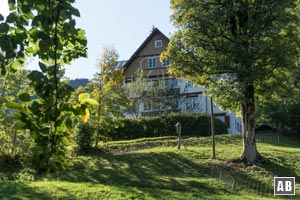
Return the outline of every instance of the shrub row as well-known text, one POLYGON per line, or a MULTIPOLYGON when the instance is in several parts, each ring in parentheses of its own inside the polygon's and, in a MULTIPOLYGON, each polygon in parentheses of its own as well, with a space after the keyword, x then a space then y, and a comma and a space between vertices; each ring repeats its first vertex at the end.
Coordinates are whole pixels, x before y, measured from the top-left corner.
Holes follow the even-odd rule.
MULTIPOLYGON (((188 115, 168 114, 170 115, 165 115, 153 117, 133 118, 128 118, 122 119, 123 126, 118 127, 114 131, 109 134, 113 140, 134 139, 148 137, 171 136, 176 136, 176 129, 175 125, 178 121, 182 126, 182 135, 188 135, 207 136, 211 134, 210 125, 210 116, 201 114, 202 115, 188 115)), ((222 134, 227 133, 227 129, 225 124, 219 119, 215 119, 215 134, 222 134)))

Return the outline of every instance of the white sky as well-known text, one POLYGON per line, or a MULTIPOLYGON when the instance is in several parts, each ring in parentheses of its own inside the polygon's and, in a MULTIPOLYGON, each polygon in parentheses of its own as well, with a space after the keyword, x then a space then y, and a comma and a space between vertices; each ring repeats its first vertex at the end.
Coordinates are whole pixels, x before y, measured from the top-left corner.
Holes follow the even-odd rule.
POLYGON ((7 14, 8 16, 8 7, 7 0, 0 0, 0 12, 1 14, 6 16, 7 14))
MULTIPOLYGON (((101 55, 103 47, 108 45, 116 48, 120 56, 120 60, 127 60, 142 43, 150 33, 153 26, 157 27, 168 37, 174 32, 174 28, 170 21, 171 10, 169 8, 170 0, 77 0, 74 6, 81 12, 81 17, 77 19, 77 27, 84 29, 86 32, 88 43, 88 58, 81 58, 76 60, 71 66, 67 66, 66 76, 72 78, 92 78, 96 71, 96 64, 97 60, 101 55)), ((0 0, 0 14, 8 15, 7 0, 0 0)), ((30 66, 31 69, 37 69, 36 67, 30 66)))

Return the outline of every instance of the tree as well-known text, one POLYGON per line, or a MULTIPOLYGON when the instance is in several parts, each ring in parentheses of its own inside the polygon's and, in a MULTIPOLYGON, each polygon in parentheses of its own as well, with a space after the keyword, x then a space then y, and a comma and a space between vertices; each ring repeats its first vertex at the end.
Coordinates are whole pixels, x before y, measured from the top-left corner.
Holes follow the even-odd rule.
POLYGON ((33 17, 30 9, 27 9, 28 12, 24 13, 24 15, 21 14, 22 10, 22 5, 17 7, 21 10, 17 12, 16 1, 8 0, 9 6, 11 11, 9 15, 5 18, 0 13, 0 69, 1 75, 5 75, 9 71, 16 71, 19 66, 23 66, 26 60, 25 55, 25 49, 28 42, 28 30, 26 29, 30 19, 33 17))
POLYGON ((91 120, 96 130, 96 136, 95 147, 96 149, 101 138, 104 139, 109 136, 110 131, 114 128, 120 126, 120 122, 119 118, 124 117, 124 113, 121 109, 122 106, 126 108, 129 104, 129 100, 127 98, 122 86, 124 78, 122 69, 115 69, 116 64, 117 66, 118 55, 117 51, 112 47, 105 47, 102 55, 98 63, 99 72, 95 74, 94 78, 89 82, 86 88, 90 91, 91 97, 98 102, 98 106, 96 110, 93 110, 91 114, 91 120))
POLYGON ((20 102, 18 94, 25 92, 30 92, 29 83, 28 79, 26 77, 29 73, 29 71, 21 68, 16 72, 8 72, 6 76, 0 76, 0 138, 0 156, 7 156, 12 159, 17 158, 24 155, 28 153, 30 148, 32 144, 32 139, 28 136, 28 132, 20 130, 20 125, 17 119, 14 115, 15 114, 12 110, 7 108, 8 104, 20 102))
POLYGON ((173 78, 169 79, 163 75, 161 76, 157 76, 156 80, 151 80, 150 83, 145 91, 144 104, 144 109, 146 104, 148 103, 147 107, 152 111, 153 111, 152 116, 153 114, 155 115, 159 113, 164 113, 177 112, 178 110, 178 106, 180 99, 180 88, 177 87, 177 80, 173 78))
POLYGON ((300 84, 299 79, 299 72, 294 70, 287 72, 281 72, 276 78, 270 79, 264 83, 264 87, 260 88, 275 88, 272 90, 267 91, 268 95, 257 95, 257 119, 258 123, 263 124, 270 124, 276 127, 281 131, 285 132, 292 128, 299 128, 300 116, 300 109, 299 111, 300 103, 300 92, 299 88, 300 84), (286 78, 288 77, 295 77, 293 78, 286 78))
POLYGON ((144 103, 144 110, 151 110, 150 114, 155 114, 159 113, 176 111, 178 108, 178 102, 180 99, 179 92, 179 88, 177 88, 177 81, 173 78, 170 79, 165 77, 163 74, 158 76, 154 78, 150 78, 151 73, 144 75, 143 70, 139 69, 136 72, 135 78, 130 82, 125 85, 125 89, 128 97, 133 101, 132 106, 128 112, 135 117, 141 116, 140 104, 144 103))
POLYGON ((203 95, 190 96, 188 95, 190 86, 193 86, 193 82, 191 81, 187 81, 185 85, 183 94, 184 94, 180 99, 181 104, 185 104, 185 109, 181 111, 185 112, 183 113, 195 114, 203 112, 203 108, 202 99, 203 95))
POLYGON ((188 1, 178 0, 171 0, 171 7, 174 12, 171 18, 178 30, 171 38, 167 51, 163 54, 162 59, 172 59, 170 73, 178 77, 183 76, 205 86, 210 97, 212 97, 217 105, 227 109, 241 109, 243 128, 242 132, 243 138, 243 151, 240 159, 251 163, 255 162, 260 156, 256 148, 255 135, 255 96, 257 92, 270 90, 275 88, 264 88, 264 90, 257 90, 265 82, 284 71, 299 69, 297 61, 299 57, 299 5, 298 1, 290 0, 283 1, 277 0, 258 1, 250 0, 209 0, 205 1, 201 0, 188 1))
POLYGON ((141 69, 138 69, 136 72, 136 78, 132 82, 126 83, 125 88, 127 96, 132 102, 132 104, 128 110, 128 113, 130 113, 130 115, 134 117, 138 117, 140 114, 140 105, 142 102, 143 96, 145 95, 145 91, 148 83, 147 84, 147 79, 144 75, 141 69))
POLYGON ((89 81, 88 79, 84 78, 78 78, 70 80, 70 84, 72 87, 72 88, 76 89, 80 87, 85 87, 89 81))
POLYGON ((10 13, 4 21, 4 16, 0 16, 1 23, 0 26, 0 54, 1 73, 3 74, 23 65, 27 57, 38 57, 41 71, 32 71, 28 76, 31 86, 35 92, 34 96, 26 92, 20 93, 18 98, 22 101, 22 105, 11 104, 10 107, 19 110, 18 115, 23 124, 23 128, 30 130, 31 136, 35 142, 35 146, 32 158, 32 167, 36 169, 38 173, 46 173, 64 169, 68 164, 67 158, 68 154, 68 147, 70 136, 70 131, 73 127, 71 117, 74 114, 82 114, 86 119, 88 99, 81 99, 81 105, 74 106, 67 103, 73 90, 68 81, 64 80, 64 70, 63 65, 69 64, 75 59, 82 56, 87 56, 86 47, 87 42, 83 29, 76 28, 75 17, 79 17, 80 15, 78 10, 72 6, 73 0, 49 0, 45 2, 33 0, 8 0, 10 13))

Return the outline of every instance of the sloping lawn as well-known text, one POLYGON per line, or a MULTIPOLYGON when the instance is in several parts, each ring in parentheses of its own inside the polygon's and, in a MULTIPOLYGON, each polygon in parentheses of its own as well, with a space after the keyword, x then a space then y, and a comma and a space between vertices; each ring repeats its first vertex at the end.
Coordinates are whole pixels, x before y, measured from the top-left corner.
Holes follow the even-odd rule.
MULTIPOLYGON (((258 139, 258 150, 265 157, 264 161, 255 166, 251 166, 241 163, 236 163, 231 160, 238 157, 242 150, 241 137, 234 135, 221 135, 216 137, 217 143, 216 150, 217 160, 211 159, 211 139, 207 137, 191 137, 184 140, 186 147, 182 146, 181 150, 177 150, 175 137, 149 138, 126 141, 109 142, 103 147, 110 152, 100 152, 84 156, 73 157, 73 167, 65 171, 54 174, 46 178, 39 178, 34 181, 11 181, 5 180, 0 183, 0 199, 225 199, 272 199, 285 198, 273 196, 273 176, 296 176, 297 190, 297 195, 287 199, 300 199, 300 144, 287 140, 280 145, 270 142, 266 143, 258 139)), ((20 172, 19 178, 31 176, 20 172)), ((0 173, 0 178, 4 179, 7 175, 0 173)))

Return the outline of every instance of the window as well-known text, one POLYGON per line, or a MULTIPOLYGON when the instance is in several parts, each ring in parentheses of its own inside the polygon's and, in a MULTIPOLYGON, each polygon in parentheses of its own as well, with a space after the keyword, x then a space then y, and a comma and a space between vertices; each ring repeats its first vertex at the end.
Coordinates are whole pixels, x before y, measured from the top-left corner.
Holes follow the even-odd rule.
POLYGON ((163 61, 162 66, 165 67, 169 66, 170 62, 170 60, 168 59, 164 60, 163 61))
POLYGON ((188 89, 189 88, 193 87, 193 82, 192 81, 188 81, 187 84, 188 89))
POLYGON ((195 109, 198 105, 199 104, 198 97, 196 96, 194 97, 188 97, 187 100, 187 108, 188 110, 193 109, 195 109))
POLYGON ((155 68, 156 66, 156 58, 148 58, 148 68, 155 68))
POLYGON ((177 79, 173 78, 174 79, 167 79, 165 82, 167 86, 174 88, 174 87, 178 87, 178 83, 177 79))
POLYGON ((152 110, 160 110, 161 106, 161 104, 160 99, 154 99, 152 102, 152 110))
POLYGON ((178 107, 178 99, 174 98, 170 98, 172 97, 168 98, 164 98, 160 101, 162 101, 161 108, 162 109, 168 110, 177 109, 178 107))
POLYGON ((155 48, 161 48, 162 46, 162 40, 155 40, 155 48))
POLYGON ((178 99, 174 98, 170 98, 172 99, 169 99, 169 105, 170 103, 169 108, 170 109, 177 109, 178 107, 178 99))
POLYGON ((240 123, 239 122, 235 122, 235 127, 240 133, 242 130, 242 128, 240 123))
POLYGON ((149 100, 145 100, 144 103, 144 111, 147 111, 152 110, 152 102, 149 100))

